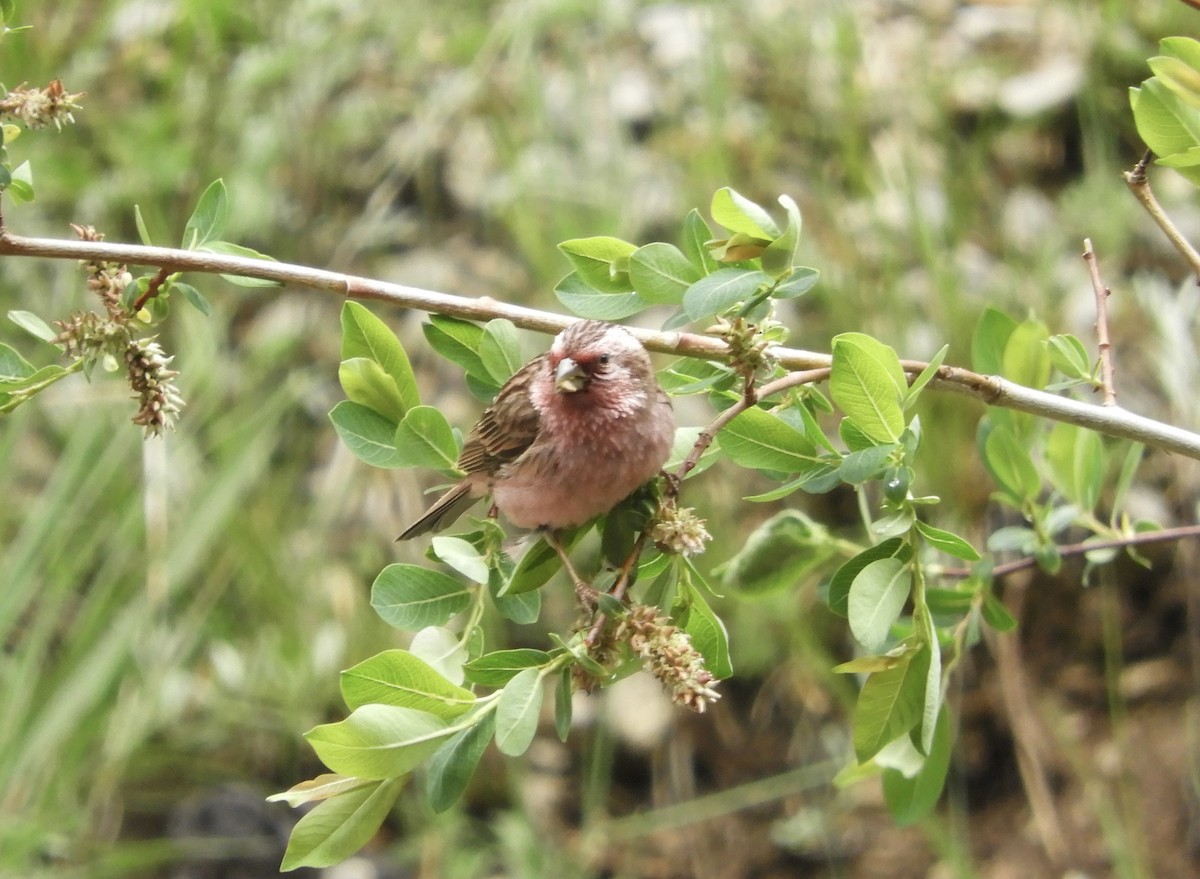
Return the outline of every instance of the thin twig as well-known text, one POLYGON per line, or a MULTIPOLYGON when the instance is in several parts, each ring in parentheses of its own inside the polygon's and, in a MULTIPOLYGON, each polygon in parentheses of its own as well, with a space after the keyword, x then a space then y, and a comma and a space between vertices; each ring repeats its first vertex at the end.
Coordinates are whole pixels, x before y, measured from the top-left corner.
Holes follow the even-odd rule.
MULTIPOLYGON (((506 317, 522 328, 554 334, 574 320, 566 316, 505 303, 486 297, 462 297, 329 271, 268 260, 137 245, 22 237, 0 230, 0 255, 113 261, 183 271, 240 275, 325 290, 350 298, 388 302, 394 305, 472 320, 506 317)), ((968 395, 985 403, 1091 429, 1106 435, 1139 441, 1156 448, 1200 460, 1200 434, 1128 412, 1119 406, 1100 406, 1022 386, 996 376, 986 376, 956 367, 943 366, 928 387, 968 395)), ((650 351, 720 361, 728 356, 726 343, 716 338, 680 332, 659 332, 630 328, 650 351)), ((833 361, 830 354, 779 347, 772 350, 777 362, 789 370, 828 369, 833 361)), ((922 361, 901 360, 902 367, 914 376, 928 365, 922 361)))
POLYGON ((1200 254, 1182 234, 1174 224, 1158 202, 1150 186, 1146 170, 1151 154, 1148 150, 1130 172, 1125 173, 1124 177, 1128 187, 1135 197, 1164 233, 1168 239, 1189 264, 1200 281, 1200 254))
POLYGON ((168 278, 170 273, 166 268, 161 268, 154 278, 150 281, 145 292, 134 302, 131 309, 134 314, 138 313, 150 299, 155 298, 168 278))
MULTIPOLYGON (((1189 525, 1137 533, 1116 538, 1066 545, 1058 547, 1058 554, 1064 558, 1082 555, 1093 551, 1109 549, 1121 549, 1158 543, 1171 542, 1200 537, 1200 525, 1189 525)), ((998 565, 993 568, 991 576, 997 579, 1037 566, 1037 560, 1031 556, 998 565)), ((944 568, 938 572, 941 577, 953 579, 965 579, 975 573, 969 568, 944 568)))
POLYGON ((1112 292, 1102 283, 1097 259, 1091 239, 1085 238, 1083 258, 1087 264, 1095 296, 1097 317, 1095 325, 1097 336, 1101 374, 1101 383, 1103 395, 1103 406, 1116 406, 1116 397, 1108 320, 1107 301, 1112 292))

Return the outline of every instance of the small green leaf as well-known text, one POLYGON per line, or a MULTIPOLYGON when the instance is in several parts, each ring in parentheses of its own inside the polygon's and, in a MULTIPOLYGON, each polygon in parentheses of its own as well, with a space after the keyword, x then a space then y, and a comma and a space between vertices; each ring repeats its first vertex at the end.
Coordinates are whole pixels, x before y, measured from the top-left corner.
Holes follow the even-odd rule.
POLYGON ((288 791, 271 795, 265 798, 269 802, 285 802, 293 808, 312 802, 319 802, 369 785, 376 786, 376 782, 335 773, 325 773, 312 779, 295 784, 288 791))
POLYGON ((842 564, 832 577, 828 592, 828 603, 831 611, 843 617, 848 616, 849 591, 858 574, 869 564, 877 560, 895 556, 902 561, 907 561, 911 553, 910 547, 899 538, 890 538, 868 548, 842 564))
POLYGON ((325 765, 337 773, 370 779, 384 779, 402 775, 412 770, 441 746, 450 735, 443 720, 427 712, 392 705, 364 704, 343 721, 317 726, 306 733, 305 737, 325 765))
POLYGON ((465 679, 463 667, 468 658, 467 647, 455 633, 444 627, 438 626, 427 626, 415 633, 409 646, 410 652, 425 662, 441 675, 455 685, 461 685, 465 679))
POLYGON ((8 319, 35 337, 52 344, 59 334, 39 317, 31 312, 20 310, 11 310, 7 312, 8 319))
POLYGON ((404 462, 400 457, 394 444, 396 424, 365 405, 347 400, 339 403, 330 411, 329 417, 342 441, 355 456, 371 466, 389 468, 402 466, 404 462))
POLYGON ((479 348, 480 360, 487 375, 495 382, 502 386, 524 363, 525 359, 521 353, 520 337, 514 324, 506 319, 498 318, 490 321, 485 325, 479 348))
POLYGON ((543 698, 543 679, 539 670, 535 668, 528 668, 518 673, 506 684, 501 692, 496 709, 496 744, 501 753, 513 757, 522 755, 531 743, 536 732, 543 698))
MULTIPOLYGON (((688 589, 687 606, 682 628, 688 635, 693 647, 704 657, 706 669, 717 679, 724 680, 733 674, 729 651, 728 633, 723 623, 703 597, 699 589, 693 586, 688 589)), ((693 576, 697 576, 693 568, 693 576)))
POLYGON ((11 170, 7 188, 8 193, 15 203, 25 203, 33 201, 35 197, 32 173, 32 167, 27 159, 15 168, 11 170))
POLYGON ((972 342, 972 364, 975 371, 985 375, 1000 375, 1003 369, 1003 355, 1009 339, 1017 325, 1016 321, 1006 314, 988 306, 980 317, 975 329, 972 342))
POLYGON ((445 474, 456 474, 456 461, 459 451, 453 430, 441 411, 435 407, 421 405, 409 409, 396 429, 394 436, 394 442, 397 454, 405 466, 434 468, 445 474))
POLYGON ((787 225, 783 233, 773 240, 761 257, 761 265, 763 270, 776 279, 781 279, 790 273, 795 262, 802 222, 799 208, 793 199, 786 195, 781 195, 778 200, 785 210, 788 217, 787 225))
POLYGON ((858 485, 882 475, 890 459, 899 447, 897 443, 889 443, 866 448, 852 452, 844 456, 838 470, 838 477, 847 484, 858 485))
POLYGON ((465 610, 470 605, 471 592, 459 581, 443 573, 408 564, 391 564, 384 568, 373 583, 371 593, 371 605, 385 622, 401 630, 415 631, 428 626, 443 625, 452 617, 465 610))
POLYGON ((684 218, 682 237, 682 249, 694 267, 703 275, 710 274, 718 268, 718 264, 711 255, 706 245, 713 237, 712 231, 699 212, 693 208, 684 218))
POLYGON ((629 258, 629 274, 634 290, 646 303, 678 305, 682 302, 685 291, 703 276, 680 250, 672 245, 656 241, 638 248, 629 258))
POLYGON ((301 818, 292 831, 280 869, 286 872, 305 866, 319 868, 334 866, 348 859, 372 839, 390 812, 406 780, 401 777, 368 783, 322 802, 301 818))
POLYGON ((746 537, 736 555, 722 568, 723 584, 743 594, 760 595, 795 586, 820 571, 835 551, 834 540, 825 528, 800 511, 787 508, 765 521, 746 537))
POLYGON ((959 559, 970 562, 979 560, 980 556, 977 550, 966 540, 951 532, 940 529, 918 520, 916 524, 916 528, 930 545, 947 554, 959 559))
POLYGON ((1061 422, 1054 425, 1046 443, 1045 460, 1048 466, 1050 479, 1064 498, 1086 512, 1092 512, 1098 503, 1107 463, 1103 442, 1098 434, 1088 429, 1061 422))
POLYGON ((341 360, 348 360, 359 356, 375 360, 395 382, 406 410, 420 404, 419 392, 409 359, 400 342, 384 322, 359 303, 347 300, 341 312, 342 336, 341 360))
POLYGON ((433 552, 439 559, 464 576, 476 583, 485 584, 489 581, 489 568, 486 561, 477 548, 468 541, 457 537, 439 535, 432 538, 431 545, 433 552))
MULTIPOLYGON (((504 589, 499 593, 503 596, 517 595, 539 589, 561 568, 561 559, 543 538, 539 538, 522 556, 504 589)), ((559 533, 558 538, 562 546, 569 551, 586 531, 587 526, 559 533)))
POLYGON ((912 408, 916 402, 921 392, 936 375, 949 351, 949 345, 944 345, 908 388, 903 401, 903 407, 906 411, 912 408))
POLYGON ((212 307, 205 297, 201 294, 199 290, 190 284, 180 281, 175 281, 172 285, 172 289, 181 293, 189 304, 206 317, 212 316, 212 307))
POLYGON ((376 360, 365 357, 355 357, 340 362, 338 374, 339 382, 348 399, 353 402, 368 407, 392 422, 399 422, 404 418, 406 407, 394 380, 376 360))
POLYGON ((429 322, 422 324, 422 330, 429 345, 443 357, 462 368, 467 373, 482 377, 487 376, 478 353, 483 334, 483 328, 476 324, 467 321, 440 315, 430 315, 429 322))
POLYGON ((740 233, 752 237, 771 241, 780 237, 783 233, 766 210, 728 187, 723 187, 715 192, 710 205, 710 213, 714 221, 731 232, 740 233))
POLYGON ((1020 441, 1011 429, 1003 425, 996 425, 988 432, 984 444, 984 463, 999 485, 1019 507, 1022 502, 1035 500, 1041 489, 1041 480, 1032 459, 1029 447, 1020 441))
POLYGON ((197 250, 210 241, 217 240, 223 235, 227 219, 228 209, 227 193, 223 180, 218 178, 209 185, 201 196, 185 227, 181 245, 184 250, 197 250))
POLYGON ((1050 335, 1044 323, 1031 318, 1017 325, 1005 345, 1002 364, 1002 374, 1007 378, 1026 387, 1041 388, 1050 380, 1050 361, 1046 343, 1050 335))
POLYGON ((1017 626, 1017 621, 1000 600, 988 589, 985 594, 982 609, 982 615, 985 621, 998 632, 1005 633, 1014 630, 1017 626))
POLYGON ((830 393, 834 401, 861 432, 877 443, 898 442, 904 429, 904 416, 901 402, 908 390, 906 377, 894 350, 871 337, 860 333, 845 333, 834 338, 830 393))
POLYGON ((725 312, 734 306, 749 299, 772 282, 772 278, 763 271, 731 267, 725 267, 718 270, 692 284, 685 292, 683 298, 683 311, 694 321, 725 312))
POLYGON ((453 684, 420 658, 405 650, 394 649, 382 652, 342 672, 340 680, 343 699, 351 710, 373 703, 411 708, 429 713, 446 721, 453 720, 468 711, 475 704, 475 696, 471 692, 453 684))
POLYGON ((943 707, 936 724, 931 747, 918 772, 910 778, 895 769, 884 769, 882 780, 885 802, 894 821, 901 827, 910 826, 929 814, 940 798, 948 771, 952 750, 952 731, 948 708, 943 707))
POLYGON ((560 740, 565 743, 568 739, 571 726, 573 710, 573 684, 570 670, 564 670, 558 677, 558 681, 555 688, 555 722, 556 732, 560 740))
POLYGON ((849 591, 847 608, 850 627, 853 634, 868 652, 877 652, 889 639, 891 626, 896 622, 909 596, 912 576, 907 564, 894 556, 875 560, 866 565, 853 580, 849 591))
POLYGON ((773 299, 792 299, 803 295, 811 290, 819 280, 820 274, 817 269, 804 266, 792 266, 790 274, 774 287, 771 294, 773 299))
POLYGON ((1053 366, 1070 379, 1090 380, 1092 372, 1092 363, 1084 346, 1078 338, 1069 334, 1052 335, 1048 340, 1050 358, 1053 366))
POLYGON ((430 759, 426 772, 426 791, 431 806, 435 812, 445 811, 461 797, 476 770, 477 766, 495 731, 496 715, 490 711, 481 715, 477 722, 458 733, 444 744, 430 759))
POLYGON ((919 650, 908 654, 898 665, 869 675, 860 691, 855 711, 853 739, 856 757, 860 763, 868 761, 892 740, 911 731, 922 720, 930 656, 928 647, 924 646, 919 650))
POLYGON ((530 648, 517 648, 513 649, 494 651, 483 655, 467 663, 464 667, 468 680, 477 684, 493 687, 503 687, 519 672, 532 668, 539 668, 549 663, 552 655, 544 651, 530 648))
POLYGON ((561 242, 558 246, 571 263, 575 270, 587 285, 603 293, 624 293, 632 289, 627 269, 629 257, 638 249, 634 244, 609 236, 588 237, 561 242))
POLYGON ((141 244, 148 246, 152 246, 152 242, 139 205, 135 203, 134 210, 135 225, 141 244))
POLYGON ((6 344, 0 343, 0 382, 17 382, 34 374, 36 369, 14 349, 6 344))

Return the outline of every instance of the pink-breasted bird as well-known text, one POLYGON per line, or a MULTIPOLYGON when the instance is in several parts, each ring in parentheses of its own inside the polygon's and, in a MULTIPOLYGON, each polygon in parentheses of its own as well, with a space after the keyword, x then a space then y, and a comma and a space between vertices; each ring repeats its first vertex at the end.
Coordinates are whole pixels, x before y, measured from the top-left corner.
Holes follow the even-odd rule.
POLYGON ((670 453, 675 430, 671 402, 656 380, 648 354, 634 336, 620 326, 586 319, 572 324, 557 335, 548 352, 531 360, 508 380, 468 435, 456 466, 466 475, 399 536, 400 541, 445 528, 481 497, 491 495, 495 508, 516 527, 554 530, 579 525, 609 510, 660 472, 670 453))

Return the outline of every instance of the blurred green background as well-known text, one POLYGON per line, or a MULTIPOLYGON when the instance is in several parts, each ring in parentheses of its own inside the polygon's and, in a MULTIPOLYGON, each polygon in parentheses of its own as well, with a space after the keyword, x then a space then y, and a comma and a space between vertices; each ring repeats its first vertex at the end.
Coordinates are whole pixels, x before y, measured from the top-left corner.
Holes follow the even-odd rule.
MULTIPOLYGON (((26 134, 9 148, 14 160, 32 159, 38 200, 3 211, 15 233, 69 238, 68 222, 92 224, 114 241, 137 241, 132 207, 139 204, 155 243, 175 245, 200 191, 222 176, 233 201, 227 237, 286 261, 554 309, 553 285, 568 269, 554 244, 570 237, 609 233, 633 241, 674 240, 683 215, 726 184, 767 205, 787 192, 805 213, 802 260, 823 272, 818 288, 786 313, 795 346, 824 350, 837 331, 871 332, 913 359, 951 344, 950 363, 968 364, 972 324, 988 304, 1088 339, 1094 316, 1081 239, 1093 238, 1113 301, 1118 387, 1125 406, 1188 426, 1197 423, 1194 291, 1177 292, 1187 271, 1125 190, 1120 174, 1142 154, 1126 98, 1161 36, 1195 33, 1200 15, 1179 2, 879 0, 744 3, 412 0, 67 0, 20 4, 17 23, 34 27, 0 42, 0 78, 8 87, 57 79, 86 94, 75 127, 26 134)), ((391 541, 424 502, 414 474, 372 472, 339 446, 325 414, 338 398, 339 301, 302 289, 245 291, 212 278, 191 278, 215 306, 212 318, 178 307, 163 334, 189 405, 175 434, 143 444, 122 382, 69 380, 0 424, 0 876, 272 876, 289 815, 259 801, 320 769, 299 734, 339 715, 337 671, 399 641, 368 608, 368 585, 382 566, 420 551, 391 541)), ((1006 832, 1027 818, 1001 710, 963 694, 966 730, 950 807, 922 828, 893 829, 869 791, 809 790, 781 772, 846 756, 845 686, 826 670, 845 656, 844 634, 822 614, 812 586, 757 601, 723 600, 738 676, 710 716, 654 715, 657 693, 593 697, 570 750, 548 742, 519 766, 487 761, 463 809, 433 817, 416 789, 360 867, 363 876, 1050 876, 1034 835, 1018 873, 1004 873, 1006 832), (601 819, 763 779, 782 779, 757 812, 732 797, 652 828, 601 819)), ((1141 876, 1178 863, 1196 868, 1187 698, 1196 688, 1189 623, 1151 632, 1125 659, 1174 662, 1163 724, 1179 733, 1175 821, 1163 849, 1134 806, 1160 801, 1080 744, 1058 768, 1094 876, 1141 876)), ((1156 575, 1131 608, 1127 580, 1083 596, 1068 576, 1042 601, 1066 603, 1067 639, 1048 624, 1026 630, 1029 664, 1054 645, 1045 667, 1101 681, 1095 714, 1116 762, 1145 742, 1110 709, 1120 690, 1122 620, 1184 613, 1183 588, 1156 575)), ((977 539, 986 533, 988 482, 973 450, 978 405, 944 396, 927 402, 922 490, 943 496, 942 515, 977 539)), ((0 304, 54 319, 92 306, 71 263, 8 258, 0 266, 0 304)), ((744 479, 730 467, 707 473, 692 497, 718 536, 705 566, 718 565, 774 507, 743 507, 744 479)), ((478 412, 457 375, 422 344, 419 315, 378 308, 407 345, 429 398, 465 427, 478 412)), ((1163 523, 1194 520, 1197 474, 1192 465, 1151 456, 1139 502, 1163 523)), ((1164 171, 1152 179, 1184 231, 1200 232, 1195 190, 1164 171)), ((810 507, 833 526, 853 522, 853 500, 834 496, 810 507)), ((10 324, 0 337, 40 365, 55 355, 10 324)), ((569 589, 547 597, 549 628, 570 624, 569 589)), ((1058 742, 1089 738, 1066 706, 1058 742)), ((543 647, 542 628, 495 636, 543 647)), ((988 672, 983 655, 967 686, 976 695, 988 672)))

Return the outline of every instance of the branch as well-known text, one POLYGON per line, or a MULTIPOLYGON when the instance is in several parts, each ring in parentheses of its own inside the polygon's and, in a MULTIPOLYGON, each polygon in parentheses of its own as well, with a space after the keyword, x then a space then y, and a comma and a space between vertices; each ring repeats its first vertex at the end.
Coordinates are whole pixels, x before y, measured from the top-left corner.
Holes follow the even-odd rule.
MULTIPOLYGON (((555 334, 574 320, 567 316, 501 302, 488 297, 462 297, 324 270, 267 260, 149 246, 23 237, 0 230, 0 255, 110 261, 158 267, 169 272, 188 271, 239 275, 324 290, 349 298, 376 301, 471 320, 506 318, 524 329, 555 334)), ((1130 439, 1200 461, 1200 434, 1128 412, 1118 406, 1099 406, 1021 386, 997 376, 986 376, 956 367, 943 366, 929 387, 964 394, 991 405, 1023 411, 1047 419, 1074 424, 1110 436, 1130 439)), ((719 339, 690 333, 662 332, 630 328, 650 351, 713 360, 726 360, 727 346, 719 339)), ((780 347, 771 352, 782 366, 791 370, 830 369, 833 360, 829 354, 780 347)), ((926 362, 901 361, 905 370, 915 375, 927 366, 926 362)))
POLYGON ((1096 302, 1097 319, 1095 326, 1097 334, 1103 394, 1103 406, 1116 406, 1116 395, 1114 381, 1114 372, 1109 335, 1107 300, 1111 292, 1101 281, 1097 259, 1091 239, 1087 238, 1084 242, 1085 246, 1083 257, 1087 263, 1096 302))
POLYGON ((1146 172, 1152 153, 1148 150, 1130 172, 1125 172, 1124 177, 1128 187, 1170 241, 1190 265, 1194 274, 1200 277, 1200 255, 1174 224, 1158 202, 1151 189, 1146 172))

